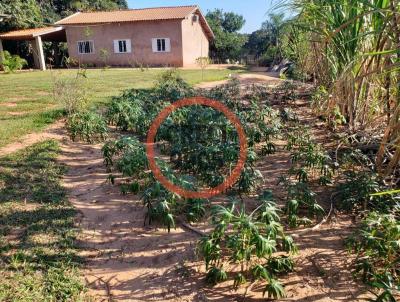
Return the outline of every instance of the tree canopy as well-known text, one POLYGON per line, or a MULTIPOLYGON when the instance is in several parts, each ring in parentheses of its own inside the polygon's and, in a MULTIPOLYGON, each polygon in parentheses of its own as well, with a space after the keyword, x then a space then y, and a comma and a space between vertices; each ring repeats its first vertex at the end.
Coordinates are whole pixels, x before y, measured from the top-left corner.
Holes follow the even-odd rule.
POLYGON ((206 18, 215 35, 215 40, 212 42, 210 52, 212 58, 219 62, 223 62, 229 59, 237 60, 240 56, 242 48, 246 41, 246 36, 238 32, 245 25, 245 19, 240 15, 230 12, 223 12, 223 10, 217 9, 207 13, 206 18))
POLYGON ((258 58, 261 58, 260 63, 264 65, 269 65, 275 61, 279 62, 282 58, 281 40, 282 40, 285 33, 285 28, 287 21, 283 13, 273 13, 268 15, 268 19, 264 22, 259 30, 257 30, 250 34, 247 42, 244 47, 244 52, 248 54, 254 55, 258 58))
POLYGON ((0 23, 0 32, 9 31, 9 30, 31 28, 43 26, 50 23, 50 24, 75 12, 82 10, 88 11, 105 10, 114 10, 122 8, 127 8, 127 4, 126 0, 52 0, 48 1, 38 0, 1 0, 0 5, 0 12, 11 16, 10 18, 0 23))

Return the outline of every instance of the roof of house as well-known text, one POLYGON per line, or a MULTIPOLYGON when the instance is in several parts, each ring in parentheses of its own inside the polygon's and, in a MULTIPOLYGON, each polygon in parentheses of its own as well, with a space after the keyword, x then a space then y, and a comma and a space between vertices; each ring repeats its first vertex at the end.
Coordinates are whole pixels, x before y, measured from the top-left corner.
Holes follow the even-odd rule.
POLYGON ((210 39, 214 39, 214 35, 206 20, 197 5, 192 5, 190 6, 160 7, 139 9, 120 10, 114 11, 90 12, 78 12, 55 23, 58 25, 78 25, 93 24, 116 23, 129 22, 150 21, 173 20, 185 19, 189 15, 196 12, 200 17, 200 21, 206 33, 210 39))
POLYGON ((63 29, 62 27, 43 27, 41 28, 37 28, 27 29, 12 31, 4 33, 0 33, 0 39, 13 40, 19 40, 24 39, 28 40, 33 39, 38 36, 49 34, 59 31, 63 29))

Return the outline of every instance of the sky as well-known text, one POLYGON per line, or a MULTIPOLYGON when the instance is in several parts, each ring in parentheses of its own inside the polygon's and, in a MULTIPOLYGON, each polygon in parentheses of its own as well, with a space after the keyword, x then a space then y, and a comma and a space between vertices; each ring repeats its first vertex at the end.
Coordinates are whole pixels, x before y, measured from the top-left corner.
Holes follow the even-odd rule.
POLYGON ((260 28, 262 23, 267 19, 268 10, 271 8, 271 0, 128 0, 129 8, 141 8, 163 6, 168 6, 191 5, 195 4, 199 5, 203 13, 206 14, 210 10, 217 8, 223 9, 224 11, 237 13, 244 16, 246 23, 241 32, 244 33, 250 33, 260 28))

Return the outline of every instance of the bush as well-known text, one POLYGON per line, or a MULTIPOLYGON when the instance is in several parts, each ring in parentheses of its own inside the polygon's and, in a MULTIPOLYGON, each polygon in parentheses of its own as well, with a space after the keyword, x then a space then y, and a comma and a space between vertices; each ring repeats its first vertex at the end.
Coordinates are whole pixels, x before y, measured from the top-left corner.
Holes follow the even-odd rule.
POLYGON ((193 96, 193 88, 189 84, 184 81, 177 70, 172 69, 166 71, 161 74, 157 80, 155 87, 155 93, 158 97, 160 99, 167 101, 173 102, 183 98, 193 96))
POLYGON ((63 77, 59 74, 53 72, 51 73, 53 82, 53 98, 55 102, 59 102, 69 115, 82 111, 86 110, 88 103, 87 93, 88 89, 86 85, 86 70, 82 69, 78 69, 75 77, 63 77))
POLYGON ((2 56, 4 58, 0 58, 1 65, 2 69, 7 73, 12 73, 16 71, 17 70, 21 70, 26 64, 27 66, 27 61, 17 55, 12 55, 7 51, 2 51, 4 52, 0 52, 0 57, 2 56))
POLYGON ((267 66, 265 67, 271 66, 274 62, 275 58, 277 57, 277 53, 278 49, 276 47, 272 46, 270 46, 260 57, 258 60, 258 64, 261 66, 267 66))
POLYGON ((294 80, 305 81, 309 80, 309 78, 307 74, 302 71, 299 67, 294 64, 291 64, 285 73, 286 76, 290 79, 294 80))
POLYGON ((345 182, 338 185, 336 191, 339 199, 338 206, 340 209, 348 211, 362 211, 373 210, 387 212, 395 205, 395 199, 391 194, 385 195, 372 196, 371 194, 386 190, 376 174, 369 172, 362 172, 345 171, 345 182))
POLYGON ((277 279, 277 275, 292 271, 294 265, 290 255, 297 252, 297 248, 291 237, 284 234, 282 226, 279 221, 278 209, 273 201, 271 192, 265 191, 260 198, 261 204, 250 215, 246 212, 244 204, 234 201, 227 207, 219 205, 213 208, 212 220, 214 228, 210 235, 203 237, 199 243, 199 251, 205 262, 207 272, 206 281, 212 284, 222 282, 233 276, 234 288, 238 288, 242 284, 259 280, 265 283, 264 291, 269 297, 277 299, 286 296, 283 287, 277 279), (226 270, 233 266, 240 267, 240 270, 227 274, 226 270))
POLYGON ((66 126, 71 139, 74 141, 77 139, 80 139, 90 143, 97 141, 103 141, 107 136, 108 128, 106 123, 102 116, 94 112, 86 111, 74 113, 68 116, 66 126))
POLYGON ((117 129, 124 131, 132 131, 140 135, 146 135, 150 125, 156 116, 167 103, 160 100, 154 93, 154 91, 139 89, 132 89, 126 91, 120 96, 113 98, 109 106, 106 114, 108 123, 117 126, 117 129))
POLYGON ((400 271, 399 265, 400 257, 400 222, 398 214, 395 210, 390 214, 382 214, 375 212, 370 213, 367 218, 363 221, 360 229, 353 234, 347 241, 348 248, 357 255, 354 272, 356 276, 360 276, 365 283, 375 288, 377 297, 375 301, 395 301, 395 292, 400 290, 400 281, 399 277, 400 271))

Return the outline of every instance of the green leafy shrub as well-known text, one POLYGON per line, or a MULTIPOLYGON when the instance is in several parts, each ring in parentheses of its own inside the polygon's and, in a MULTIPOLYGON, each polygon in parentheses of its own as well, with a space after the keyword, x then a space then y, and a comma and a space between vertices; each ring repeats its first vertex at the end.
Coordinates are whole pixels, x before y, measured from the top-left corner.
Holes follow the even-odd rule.
POLYGON ((162 109, 170 103, 163 100, 162 93, 156 94, 154 90, 134 89, 124 91, 119 97, 113 97, 106 114, 107 119, 109 124, 117 126, 118 129, 124 131, 131 131, 143 136, 146 135, 149 128, 153 120, 162 109))
POLYGON ((298 250, 291 237, 284 234, 282 226, 279 221, 279 211, 272 199, 272 194, 267 190, 260 198, 260 204, 252 213, 247 213, 244 204, 234 201, 228 206, 217 205, 212 210, 212 222, 214 229, 210 235, 204 237, 200 240, 198 249, 205 262, 207 272, 206 279, 209 283, 214 284, 224 281, 233 276, 234 285, 236 288, 245 283, 258 280, 265 283, 264 293, 267 293, 268 297, 281 298, 285 296, 284 289, 277 279, 277 274, 293 271, 293 262, 288 256, 294 253, 298 250), (240 271, 230 274, 225 271, 233 265, 240 267, 240 271), (275 255, 278 251, 288 255, 275 255))
MULTIPOLYGON (((196 190, 200 187, 213 187, 221 183, 237 162, 239 150, 238 136, 234 127, 223 114, 207 106, 191 106, 178 109, 169 115, 158 129, 156 140, 161 155, 169 158, 167 167, 166 161, 158 161, 171 180, 196 190)), ((123 138, 106 144, 103 149, 105 161, 111 171, 113 167, 124 179, 120 189, 125 193, 144 189, 143 201, 147 209, 146 223, 157 219, 168 228, 173 227, 173 220, 177 215, 184 214, 188 221, 198 221, 206 215, 208 205, 206 201, 194 200, 185 200, 170 194, 152 178, 151 173, 140 173, 141 169, 148 170, 147 163, 141 142, 130 138, 123 138), (184 205, 179 207, 177 201, 184 205)), ((239 83, 234 80, 228 84, 208 91, 197 90, 196 93, 206 97, 219 100, 231 109, 240 118, 248 139, 249 150, 245 169, 236 185, 232 188, 232 193, 246 194, 255 193, 261 186, 263 179, 261 172, 254 167, 259 155, 266 155, 275 152, 274 138, 278 136, 281 125, 278 111, 271 108, 265 99, 268 95, 265 89, 258 88, 248 92, 246 97, 249 101, 245 106, 240 103, 239 83)), ((181 98, 193 95, 194 90, 180 78, 176 70, 171 70, 161 75, 154 89, 148 90, 134 89, 123 92, 121 96, 114 98, 108 107, 107 119, 110 124, 116 125, 118 129, 136 134, 142 139, 147 133, 151 123, 160 111, 166 106, 181 98)), ((111 173, 109 180, 114 183, 117 175, 111 173)))
POLYGON ((209 201, 205 199, 187 199, 186 202, 186 207, 185 211, 187 219, 190 222, 196 222, 200 221, 203 217, 205 217, 207 209, 205 208, 209 206, 209 201))
POLYGON ((0 65, 5 73, 12 73, 18 70, 21 70, 26 64, 27 66, 27 61, 17 55, 12 55, 7 51, 2 51, 4 52, 0 52, 0 65))
POLYGON ((110 171, 113 166, 117 167, 118 172, 121 172, 123 176, 135 177, 137 179, 141 179, 141 177, 145 172, 148 168, 148 164, 144 146, 137 138, 133 137, 124 136, 114 141, 110 141, 105 144, 102 149, 105 163, 110 171))
POLYGON ((374 173, 363 171, 346 171, 344 174, 344 182, 339 184, 336 188, 336 191, 338 200, 337 204, 338 208, 348 211, 358 211, 356 212, 371 210, 387 212, 395 205, 395 201, 394 196, 389 194, 385 195, 372 196, 372 194, 385 190, 385 187, 381 183, 378 176, 374 173))
POLYGON ((285 207, 285 211, 287 215, 289 226, 294 228, 300 225, 309 225, 313 222, 308 217, 316 217, 320 216, 324 213, 324 209, 319 205, 316 199, 316 195, 310 188, 307 182, 292 181, 284 176, 280 178, 279 183, 283 183, 283 184, 287 190, 287 201, 285 207))
POLYGON ((162 73, 158 78, 155 85, 154 92, 158 99, 166 101, 173 102, 183 98, 193 96, 194 89, 187 83, 183 80, 179 73, 176 69, 171 69, 162 73))
POLYGON ((400 220, 399 211, 394 211, 390 214, 382 214, 375 212, 371 212, 362 223, 361 227, 352 236, 347 239, 347 245, 350 251, 356 254, 356 258, 354 274, 361 277, 363 281, 375 289, 375 293, 377 297, 375 301, 396 301, 395 294, 399 294, 400 288, 400 269, 399 265, 400 261, 400 220))
POLYGON ((88 111, 84 111, 71 114, 67 118, 66 127, 71 139, 74 141, 78 139, 91 143, 105 140, 108 134, 108 128, 106 123, 102 116, 94 112, 88 111))
POLYGON ((336 167, 332 159, 326 151, 318 144, 312 138, 309 128, 301 125, 295 120, 286 122, 290 126, 284 135, 287 141, 285 148, 291 152, 291 166, 287 174, 280 177, 279 183, 283 184, 287 190, 287 200, 285 208, 288 218, 288 222, 291 227, 295 227, 301 225, 308 225, 312 223, 309 217, 317 217, 323 214, 324 210, 318 203, 316 199, 316 195, 313 191, 311 185, 316 182, 323 186, 331 184, 336 167))
MULTIPOLYGON (((147 210, 145 217, 145 223, 147 222, 150 224, 155 221, 161 223, 169 232, 171 228, 175 228, 175 220, 176 216, 187 211, 186 214, 189 218, 194 218, 198 219, 203 216, 202 212, 204 211, 200 205, 200 208, 194 209, 189 201, 188 203, 189 207, 185 207, 184 203, 185 199, 174 193, 168 190, 160 183, 153 178, 147 185, 147 187, 143 193, 142 198, 143 203, 147 210)), ((173 183, 187 190, 195 190, 192 183, 186 176, 176 177, 171 169, 163 161, 159 161, 158 164, 164 176, 165 176, 173 183)), ((204 201, 204 203, 208 203, 208 201, 204 201)))

